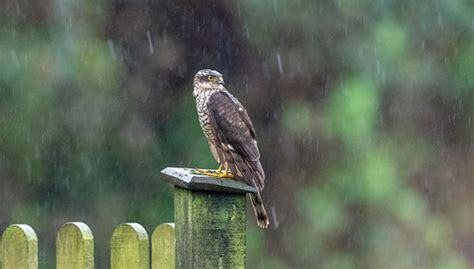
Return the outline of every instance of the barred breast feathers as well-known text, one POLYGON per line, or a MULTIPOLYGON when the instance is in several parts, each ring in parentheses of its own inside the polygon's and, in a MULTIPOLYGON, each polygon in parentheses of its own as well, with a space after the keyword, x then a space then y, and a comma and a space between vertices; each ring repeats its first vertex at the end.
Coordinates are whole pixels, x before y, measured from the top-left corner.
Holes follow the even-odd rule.
POLYGON ((214 135, 211 128, 209 118, 209 113, 208 109, 207 104, 211 95, 220 89, 199 89, 199 87, 194 87, 193 95, 196 99, 196 105, 198 117, 201 127, 205 135, 211 143, 215 140, 214 135))

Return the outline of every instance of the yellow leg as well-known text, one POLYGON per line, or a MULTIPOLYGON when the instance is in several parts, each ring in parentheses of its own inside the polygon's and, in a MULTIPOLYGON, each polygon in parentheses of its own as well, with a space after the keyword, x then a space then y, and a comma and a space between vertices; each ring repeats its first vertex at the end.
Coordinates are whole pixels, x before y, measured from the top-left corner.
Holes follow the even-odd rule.
POLYGON ((233 178, 233 176, 229 170, 228 172, 228 165, 224 164, 221 164, 217 170, 213 170, 197 169, 195 170, 197 171, 201 174, 208 176, 222 179, 223 178, 233 178), (224 171, 221 170, 224 168, 224 171))
POLYGON ((221 173, 222 171, 222 169, 224 165, 224 163, 221 163, 218 169, 217 168, 217 173, 221 173))
POLYGON ((224 165, 224 172, 222 173, 222 177, 225 178, 234 178, 232 174, 229 170, 229 168, 226 162, 224 165))

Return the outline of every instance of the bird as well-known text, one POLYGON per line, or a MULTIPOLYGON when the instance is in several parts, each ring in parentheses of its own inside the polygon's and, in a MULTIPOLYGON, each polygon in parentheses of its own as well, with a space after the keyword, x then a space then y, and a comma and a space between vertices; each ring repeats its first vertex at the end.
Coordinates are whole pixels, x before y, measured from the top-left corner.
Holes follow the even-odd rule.
POLYGON ((193 95, 196 101, 196 105, 199 122, 204 134, 207 139, 213 157, 220 165, 216 171, 200 169, 197 169, 198 172, 205 175, 220 178, 232 178, 247 184, 255 188, 257 192, 248 194, 250 200, 257 220, 257 225, 262 228, 267 228, 270 222, 264 206, 261 194, 264 188, 265 174, 260 161, 260 153, 258 148, 255 129, 249 116, 246 110, 243 106, 224 86, 224 80, 222 74, 217 71, 209 69, 203 69, 196 73, 193 80, 193 95))

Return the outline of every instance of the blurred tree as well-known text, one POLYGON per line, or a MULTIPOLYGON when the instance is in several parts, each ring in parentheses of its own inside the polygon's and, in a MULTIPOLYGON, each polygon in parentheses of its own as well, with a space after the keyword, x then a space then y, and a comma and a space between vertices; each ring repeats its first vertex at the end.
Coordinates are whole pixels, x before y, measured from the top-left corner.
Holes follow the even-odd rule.
POLYGON ((474 155, 473 24, 474 4, 470 1, 311 1, 305 0, 181 1, 30 1, 0 1, 0 129, 0 229, 14 222, 29 223, 39 232, 42 268, 51 268, 55 232, 64 221, 81 220, 90 224, 98 243, 98 267, 107 265, 107 246, 113 227, 123 221, 139 221, 150 231, 158 223, 172 220, 171 188, 159 180, 159 171, 166 166, 215 166, 199 127, 191 94, 191 81, 195 71, 204 68, 214 68, 223 72, 229 89, 245 104, 256 126, 268 180, 264 194, 274 226, 264 233, 249 222, 249 268, 470 268, 474 266, 474 155))

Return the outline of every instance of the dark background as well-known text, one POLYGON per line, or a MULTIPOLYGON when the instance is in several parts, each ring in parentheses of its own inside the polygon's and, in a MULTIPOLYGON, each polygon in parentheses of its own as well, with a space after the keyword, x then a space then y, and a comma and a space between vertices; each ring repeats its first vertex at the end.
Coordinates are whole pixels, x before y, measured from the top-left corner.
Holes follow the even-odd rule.
POLYGON ((66 221, 84 221, 93 229, 96 243, 96 264, 103 269, 108 263, 108 244, 114 227, 125 220, 139 222, 151 233, 156 225, 173 220, 172 188, 160 180, 160 170, 167 166, 216 167, 198 124, 192 92, 192 77, 199 69, 210 68, 222 71, 228 88, 245 105, 256 126, 267 180, 264 197, 273 224, 268 230, 257 229, 249 208, 248 233, 248 268, 471 268, 474 264, 474 2, 465 0, 401 1, 299 0, 185 1, 120 1, 2 0, 0 11, 0 231, 12 223, 27 223, 35 229, 40 241, 40 268, 54 268, 54 243, 57 229, 66 221))

